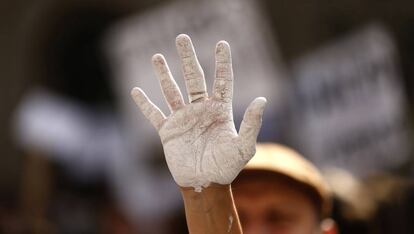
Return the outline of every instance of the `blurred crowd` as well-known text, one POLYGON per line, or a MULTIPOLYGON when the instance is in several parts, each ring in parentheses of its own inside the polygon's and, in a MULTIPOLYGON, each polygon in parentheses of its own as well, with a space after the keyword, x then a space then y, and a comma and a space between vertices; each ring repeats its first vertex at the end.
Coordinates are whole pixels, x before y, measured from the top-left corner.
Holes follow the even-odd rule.
POLYGON ((167 168, 159 138, 130 99, 130 88, 141 86, 155 103, 166 110, 150 61, 152 55, 159 52, 165 54, 178 85, 183 86, 173 40, 177 34, 186 33, 192 37, 208 84, 213 80, 215 42, 224 39, 232 46, 235 82, 233 111, 237 129, 247 105, 255 96, 266 96, 268 104, 258 142, 276 142, 294 148, 316 166, 332 191, 332 218, 337 224, 339 233, 401 233, 414 233, 414 226, 410 218, 414 213, 414 158, 412 144, 413 103, 414 49, 414 4, 406 1, 309 1, 305 3, 300 1, 197 0, 83 1, 27 1, 1 2, 0 70, 2 101, 1 117, 2 122, 0 170, 0 233, 185 233, 187 229, 180 194, 167 168))

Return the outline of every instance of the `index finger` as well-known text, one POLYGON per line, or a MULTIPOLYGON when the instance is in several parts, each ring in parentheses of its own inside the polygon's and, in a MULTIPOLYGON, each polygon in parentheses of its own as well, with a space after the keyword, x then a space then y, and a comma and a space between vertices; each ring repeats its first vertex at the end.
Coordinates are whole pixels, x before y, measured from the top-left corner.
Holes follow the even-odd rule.
POLYGON ((216 51, 215 55, 216 59, 215 78, 213 86, 213 90, 212 94, 214 99, 228 103, 231 103, 233 95, 233 73, 231 57, 231 53, 229 44, 225 41, 219 41, 216 46, 216 51))

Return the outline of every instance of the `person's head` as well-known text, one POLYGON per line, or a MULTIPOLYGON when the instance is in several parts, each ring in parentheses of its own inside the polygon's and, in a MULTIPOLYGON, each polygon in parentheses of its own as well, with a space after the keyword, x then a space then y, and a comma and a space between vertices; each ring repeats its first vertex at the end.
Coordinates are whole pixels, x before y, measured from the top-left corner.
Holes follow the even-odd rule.
POLYGON ((233 185, 233 192, 236 205, 245 234, 261 234, 266 233, 277 234, 314 234, 318 233, 331 234, 336 233, 335 226, 332 220, 328 219, 330 210, 330 194, 329 189, 318 170, 308 161, 294 151, 286 147, 274 144, 259 144, 257 147, 257 153, 240 174, 235 181, 233 185))

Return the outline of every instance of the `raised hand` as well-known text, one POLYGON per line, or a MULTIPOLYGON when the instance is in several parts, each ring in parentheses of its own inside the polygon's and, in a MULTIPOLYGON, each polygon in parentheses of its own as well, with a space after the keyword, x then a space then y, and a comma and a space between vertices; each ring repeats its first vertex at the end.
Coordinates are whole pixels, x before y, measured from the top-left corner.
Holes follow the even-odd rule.
POLYGON ((233 86, 233 74, 230 48, 228 43, 224 41, 218 42, 216 46, 216 59, 215 78, 211 97, 207 95, 204 73, 197 59, 191 40, 187 35, 182 34, 176 37, 176 45, 182 64, 182 68, 190 104, 186 104, 162 54, 155 54, 152 59, 153 65, 171 113, 167 118, 158 107, 151 102, 143 91, 139 88, 132 89, 131 94, 136 103, 146 117, 158 131, 162 142, 167 163, 175 181, 180 187, 194 187, 196 191, 201 191, 203 187, 208 187, 211 183, 230 184, 254 154, 257 136, 261 126, 261 121, 266 99, 261 97, 254 100, 249 106, 246 111, 238 134, 234 126, 232 108, 233 86))

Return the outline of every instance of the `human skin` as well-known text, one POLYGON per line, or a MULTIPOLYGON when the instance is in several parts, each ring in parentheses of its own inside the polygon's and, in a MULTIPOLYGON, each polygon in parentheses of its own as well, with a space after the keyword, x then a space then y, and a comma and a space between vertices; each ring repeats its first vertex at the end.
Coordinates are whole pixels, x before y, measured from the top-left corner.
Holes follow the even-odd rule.
POLYGON ((313 234, 322 233, 320 226, 320 222, 314 205, 312 201, 307 195, 285 180, 278 180, 277 177, 259 178, 252 177, 250 178, 245 178, 241 181, 237 181, 233 186, 233 190, 234 198, 242 225, 245 234, 313 234))
POLYGON ((242 233, 241 225, 236 211, 232 195, 231 186, 229 185, 212 184, 201 192, 197 192, 190 188, 180 188, 184 203, 187 223, 190 233, 220 233, 237 234, 242 233))
POLYGON ((158 107, 152 103, 140 88, 135 88, 131 91, 131 95, 142 112, 159 133, 163 146, 164 152, 169 169, 176 183, 180 186, 184 201, 188 226, 191 233, 242 233, 231 194, 230 184, 255 153, 256 140, 261 126, 263 112, 266 102, 266 98, 257 98, 247 107, 239 132, 236 131, 233 120, 232 108, 233 86, 233 74, 230 47, 226 41, 217 42, 215 55, 216 63, 215 77, 211 97, 207 94, 204 73, 197 59, 191 40, 187 35, 182 34, 176 37, 177 50, 182 64, 182 69, 188 95, 189 103, 185 103, 180 90, 172 76, 164 57, 160 54, 153 55, 152 61, 155 72, 159 80, 163 94, 171 112, 169 116, 162 113, 158 107))

